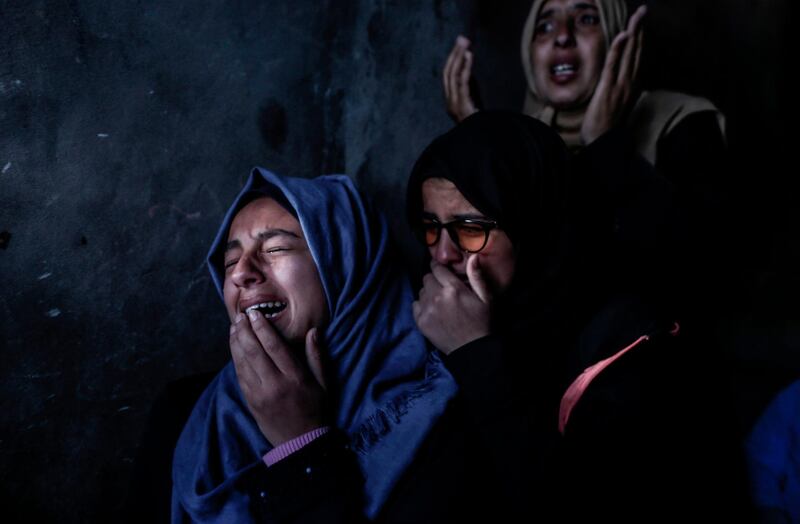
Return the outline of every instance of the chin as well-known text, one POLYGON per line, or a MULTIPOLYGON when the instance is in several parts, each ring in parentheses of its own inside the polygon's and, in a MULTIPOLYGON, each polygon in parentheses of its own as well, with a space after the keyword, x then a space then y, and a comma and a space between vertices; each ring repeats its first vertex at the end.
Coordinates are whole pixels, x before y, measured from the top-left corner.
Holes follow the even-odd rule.
POLYGON ((569 95, 557 96, 550 99, 548 104, 557 110, 562 111, 576 110, 586 106, 588 102, 582 98, 569 95))
POLYGON ((554 85, 546 97, 548 105, 552 106, 557 110, 572 110, 579 109, 587 105, 591 98, 591 94, 578 93, 579 89, 573 89, 572 86, 567 87, 555 86, 554 85))

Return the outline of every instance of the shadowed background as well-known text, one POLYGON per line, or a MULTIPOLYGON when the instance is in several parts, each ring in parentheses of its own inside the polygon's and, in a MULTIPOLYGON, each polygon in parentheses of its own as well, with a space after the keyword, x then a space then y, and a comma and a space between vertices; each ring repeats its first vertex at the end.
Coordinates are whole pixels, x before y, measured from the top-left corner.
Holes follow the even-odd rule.
MULTIPOLYGON (((347 172, 384 207, 402 244, 412 245, 404 223, 405 178, 425 144, 452 124, 444 112, 439 74, 456 35, 464 31, 474 39, 475 73, 484 107, 520 109, 525 88, 519 61, 519 36, 530 2, 386 0, 207 1, 203 2, 90 0, 6 1, 0 2, 0 498, 5 521, 110 522, 125 497, 137 441, 152 400, 167 382, 191 373, 216 369, 227 361, 227 319, 202 262, 224 211, 254 164, 295 177, 347 172)), ((650 1, 643 83, 708 96, 726 112, 733 163, 730 181, 741 211, 741 281, 734 282, 737 317, 729 325, 731 351, 752 388, 742 394, 742 416, 745 421, 781 383, 800 373, 796 299, 798 250, 791 191, 781 164, 790 157, 789 78, 789 1, 703 0, 650 1)))

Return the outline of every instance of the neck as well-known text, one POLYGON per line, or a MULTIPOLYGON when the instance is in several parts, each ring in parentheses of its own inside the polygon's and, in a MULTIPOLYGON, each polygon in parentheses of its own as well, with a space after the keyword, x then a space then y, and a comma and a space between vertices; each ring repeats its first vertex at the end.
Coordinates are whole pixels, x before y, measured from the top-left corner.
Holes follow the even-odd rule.
POLYGON ((551 123, 552 127, 556 130, 569 148, 574 149, 579 148, 583 146, 580 135, 581 128, 585 114, 586 108, 583 107, 575 109, 554 110, 553 117, 551 123))

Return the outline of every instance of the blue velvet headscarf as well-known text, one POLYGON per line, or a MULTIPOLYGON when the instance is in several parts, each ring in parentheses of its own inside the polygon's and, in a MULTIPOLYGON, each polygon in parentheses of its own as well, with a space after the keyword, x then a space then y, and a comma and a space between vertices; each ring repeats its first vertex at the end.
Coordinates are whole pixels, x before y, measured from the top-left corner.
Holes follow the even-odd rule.
MULTIPOLYGON (((389 245, 389 233, 385 220, 373 211, 346 176, 325 176, 314 179, 285 178, 257 167, 228 211, 208 255, 208 266, 220 296, 224 279, 222 256, 232 218, 256 194, 272 196, 298 218, 322 282, 330 315, 323 337, 333 388, 339 395, 333 401, 336 426, 348 434, 365 478, 366 516, 374 518, 458 388, 435 352, 428 351, 424 339, 416 328, 411 314, 412 293, 405 275, 400 271, 389 245)), ((271 445, 262 435, 241 394, 233 366, 230 362, 215 378, 197 402, 177 444, 173 464, 172 522, 253 522, 248 510, 248 494, 236 488, 237 480, 259 464, 271 445)))

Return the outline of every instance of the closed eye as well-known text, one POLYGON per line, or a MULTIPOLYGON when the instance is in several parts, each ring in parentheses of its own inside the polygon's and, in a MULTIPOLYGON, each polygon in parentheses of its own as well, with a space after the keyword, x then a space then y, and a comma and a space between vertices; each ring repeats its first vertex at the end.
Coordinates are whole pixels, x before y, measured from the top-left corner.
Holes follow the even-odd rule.
POLYGON ((271 248, 266 248, 262 250, 262 253, 267 254, 271 254, 287 251, 290 249, 287 247, 269 247, 271 248))

